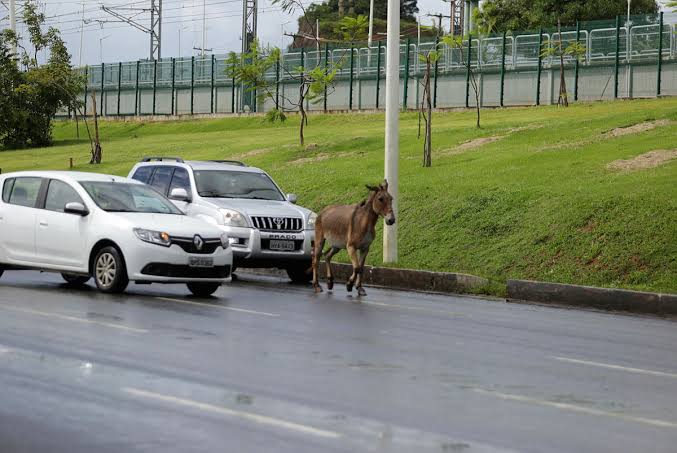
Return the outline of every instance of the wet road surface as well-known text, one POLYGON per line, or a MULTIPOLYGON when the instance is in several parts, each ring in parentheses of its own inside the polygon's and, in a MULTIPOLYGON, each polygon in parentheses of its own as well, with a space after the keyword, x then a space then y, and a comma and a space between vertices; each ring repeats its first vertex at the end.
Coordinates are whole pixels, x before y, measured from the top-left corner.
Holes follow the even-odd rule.
POLYGON ((189 298, 184 286, 132 286, 121 296, 101 295, 90 286, 79 291, 64 287, 58 275, 8 271, 0 280, 0 452, 362 452, 677 452, 677 323, 667 320, 507 303, 467 297, 450 297, 371 289, 359 304, 340 285, 333 294, 313 295, 310 288, 294 286, 280 280, 251 277, 221 288, 214 299, 189 298))

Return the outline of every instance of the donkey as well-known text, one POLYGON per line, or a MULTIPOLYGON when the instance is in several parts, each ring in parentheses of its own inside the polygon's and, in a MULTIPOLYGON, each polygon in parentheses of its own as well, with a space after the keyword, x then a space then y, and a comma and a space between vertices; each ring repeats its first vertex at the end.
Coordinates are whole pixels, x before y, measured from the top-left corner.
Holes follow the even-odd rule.
POLYGON ((331 266, 331 258, 342 249, 346 249, 352 262, 353 272, 347 283, 347 291, 351 293, 354 285, 358 289, 358 295, 365 296, 366 292, 362 286, 362 275, 365 261, 371 245, 375 237, 375 224, 382 215, 388 225, 393 225, 395 221, 392 204, 393 198, 388 192, 388 183, 386 179, 377 187, 366 185, 370 192, 368 198, 360 203, 349 205, 334 205, 326 207, 317 217, 315 225, 315 244, 313 254, 313 288, 317 294, 323 291, 318 279, 320 260, 324 253, 326 263, 327 283, 328 290, 333 290, 334 278, 331 266), (330 248, 323 253, 324 245, 328 240, 330 248))

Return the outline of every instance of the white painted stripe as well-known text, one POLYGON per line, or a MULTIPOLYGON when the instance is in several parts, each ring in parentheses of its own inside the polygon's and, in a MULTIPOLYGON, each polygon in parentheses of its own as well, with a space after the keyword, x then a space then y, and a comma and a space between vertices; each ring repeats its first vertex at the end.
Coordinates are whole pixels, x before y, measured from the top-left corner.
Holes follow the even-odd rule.
POLYGON ((677 378, 677 374, 675 373, 644 369, 630 367, 626 367, 618 365, 602 363, 570 358, 553 356, 552 359, 565 362, 598 367, 641 374, 664 377, 677 378))
POLYGON ((30 309, 11 306, 0 304, 0 308, 6 309, 14 311, 43 316, 59 319, 83 323, 103 326, 140 333, 147 333, 148 331, 144 329, 134 328, 118 324, 96 321, 70 316, 55 313, 45 312, 30 309))
POLYGON ((5 354, 11 352, 11 349, 8 348, 1 345, 0 346, 0 354, 5 354))
POLYGON ((610 417, 638 423, 659 427, 672 428, 677 428, 677 423, 663 420, 638 417, 620 413, 610 412, 572 404, 555 402, 514 394, 508 394, 477 388, 473 388, 474 392, 503 399, 545 406, 573 412, 583 413, 589 415, 610 417))
POLYGON ((321 437, 334 439, 342 437, 340 433, 315 428, 311 426, 299 424, 281 419, 247 412, 238 411, 219 406, 199 402, 151 392, 134 388, 124 387, 122 391, 134 396, 151 399, 193 408, 200 410, 237 418, 257 423, 276 427, 321 437))
POLYGON ((378 302, 367 301, 363 301, 360 303, 367 305, 371 305, 392 308, 401 309, 420 312, 427 313, 436 314, 447 315, 455 317, 459 317, 464 316, 463 314, 456 312, 439 310, 429 309, 418 307, 407 306, 394 304, 390 304, 378 302))
POLYGON ((279 317, 279 314, 250 310, 239 308, 231 307, 220 305, 203 303, 190 301, 186 300, 162 297, 156 297, 157 299, 186 304, 215 308, 232 311, 251 314, 266 316, 271 317, 279 317))

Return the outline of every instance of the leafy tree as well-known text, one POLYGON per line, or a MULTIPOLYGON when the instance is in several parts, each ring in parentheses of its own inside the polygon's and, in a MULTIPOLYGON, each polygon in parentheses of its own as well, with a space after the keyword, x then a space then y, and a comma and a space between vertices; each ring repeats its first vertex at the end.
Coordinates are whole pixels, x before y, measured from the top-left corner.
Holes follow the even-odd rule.
MULTIPOLYGON (((275 108, 266 115, 270 121, 286 120, 285 112, 296 111, 300 112, 299 137, 301 146, 304 146, 304 129, 308 122, 306 107, 306 102, 318 103, 322 100, 325 92, 333 87, 336 74, 344 62, 345 57, 333 62, 320 62, 319 59, 314 67, 298 67, 291 71, 281 66, 287 79, 294 81, 298 86, 298 97, 290 97, 276 91, 276 82, 268 79, 265 75, 276 69, 280 62, 280 49, 275 47, 262 50, 256 41, 248 53, 239 56, 234 53, 230 54, 227 64, 229 75, 248 87, 249 91, 255 92, 259 101, 269 100, 275 103, 275 108)), ((364 38, 368 23, 367 18, 363 16, 351 17, 346 16, 337 23, 334 34, 341 37, 342 41, 352 45, 356 40, 364 38)), ((304 8, 300 0, 273 0, 273 4, 280 4, 284 11, 291 12, 304 8)))
POLYGON ((11 148, 31 146, 45 146, 51 144, 51 122, 56 113, 63 108, 77 109, 80 104, 76 96, 81 93, 83 80, 73 69, 70 64, 70 56, 58 30, 50 27, 46 33, 42 32, 45 16, 37 11, 37 6, 33 0, 27 0, 24 5, 23 20, 28 31, 31 50, 21 47, 17 36, 10 31, 3 32, 0 36, 0 85, 3 91, 0 95, 2 116, 0 120, 0 141, 6 147, 11 148), (47 61, 39 66, 37 56, 43 49, 48 51, 47 61), (19 49, 18 55, 14 55, 11 49, 15 44, 19 49), (22 70, 16 68, 19 61, 22 70))
MULTIPOLYGON (((573 25, 578 21, 602 20, 625 15, 627 11, 627 0, 486 0, 476 13, 477 23, 484 23, 493 22, 496 32, 537 29, 541 27, 552 27, 559 19, 563 25, 573 25)), ((633 0, 631 6, 631 14, 656 14, 659 8, 656 0, 633 0)))
POLYGON ((561 33, 561 23, 558 23, 558 30, 557 39, 546 40, 541 49, 541 55, 543 58, 554 57, 558 57, 560 61, 560 84, 558 102, 558 106, 568 107, 569 106, 564 69, 564 58, 574 58, 578 60, 584 56, 586 52, 585 46, 580 41, 573 41, 566 45, 563 41, 561 33))

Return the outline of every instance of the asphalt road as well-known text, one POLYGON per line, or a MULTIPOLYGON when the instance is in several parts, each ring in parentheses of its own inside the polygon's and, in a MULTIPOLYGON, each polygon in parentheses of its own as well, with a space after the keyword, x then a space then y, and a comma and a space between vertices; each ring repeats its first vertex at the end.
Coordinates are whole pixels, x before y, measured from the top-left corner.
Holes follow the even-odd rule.
POLYGON ((125 296, 102 295, 90 287, 77 291, 63 286, 58 275, 8 271, 0 280, 0 452, 242 452, 536 452, 677 452, 677 323, 667 320, 507 303, 464 297, 448 297, 371 289, 359 304, 340 285, 333 294, 314 295, 310 289, 271 279, 250 279, 222 287, 213 299, 189 298, 183 286, 130 286, 125 296))

